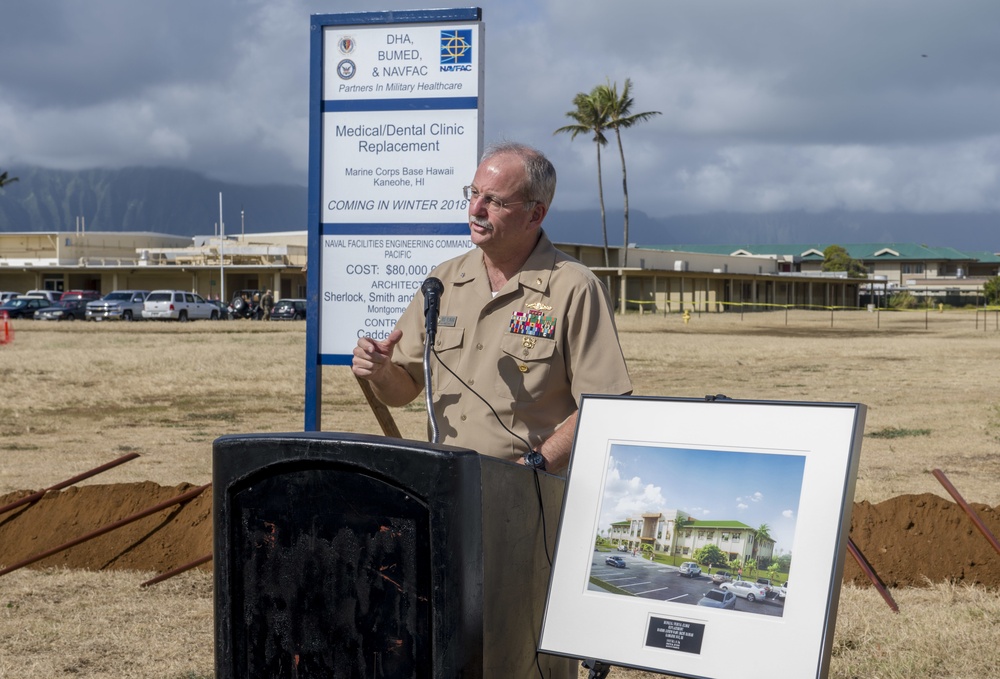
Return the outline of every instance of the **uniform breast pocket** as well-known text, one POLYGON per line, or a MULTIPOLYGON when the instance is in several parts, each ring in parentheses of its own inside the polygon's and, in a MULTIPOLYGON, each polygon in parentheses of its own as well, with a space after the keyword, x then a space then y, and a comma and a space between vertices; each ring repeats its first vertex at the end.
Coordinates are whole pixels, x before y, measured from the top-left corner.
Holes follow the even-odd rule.
POLYGON ((508 333, 501 341, 496 388, 498 395, 521 402, 532 402, 541 398, 547 387, 553 371, 552 363, 555 359, 555 341, 547 339, 508 333))
MULTIPOLYGON (((457 371, 459 366, 464 336, 464 328, 457 327, 438 327, 436 336, 434 349, 441 361, 450 368, 457 371)), ((440 369, 432 364, 432 373, 435 384, 435 390, 442 389, 450 385, 454 378, 448 370, 440 369)))

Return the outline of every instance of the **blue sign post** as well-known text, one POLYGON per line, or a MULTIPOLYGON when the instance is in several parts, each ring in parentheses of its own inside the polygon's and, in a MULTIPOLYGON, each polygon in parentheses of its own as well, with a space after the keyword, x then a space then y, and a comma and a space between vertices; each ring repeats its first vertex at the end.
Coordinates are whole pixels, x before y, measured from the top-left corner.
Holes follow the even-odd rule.
POLYGON ((434 265, 472 248, 462 187, 473 176, 482 147, 483 28, 480 8, 314 15, 311 22, 308 286, 305 432, 321 429, 322 365, 349 365, 358 337, 385 338, 434 265))

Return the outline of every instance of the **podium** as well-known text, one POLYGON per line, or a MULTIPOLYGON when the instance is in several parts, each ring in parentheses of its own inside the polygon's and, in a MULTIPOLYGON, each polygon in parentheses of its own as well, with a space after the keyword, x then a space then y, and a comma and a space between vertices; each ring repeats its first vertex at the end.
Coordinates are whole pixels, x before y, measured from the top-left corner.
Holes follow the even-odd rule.
MULTIPOLYGON (((356 679, 536 677, 536 648, 541 626, 565 480, 465 449, 375 436, 334 433, 228 435, 215 441, 213 451, 216 674, 217 678, 276 677, 356 679)), ((537 659, 545 677, 577 677, 574 661, 541 654, 537 659)))

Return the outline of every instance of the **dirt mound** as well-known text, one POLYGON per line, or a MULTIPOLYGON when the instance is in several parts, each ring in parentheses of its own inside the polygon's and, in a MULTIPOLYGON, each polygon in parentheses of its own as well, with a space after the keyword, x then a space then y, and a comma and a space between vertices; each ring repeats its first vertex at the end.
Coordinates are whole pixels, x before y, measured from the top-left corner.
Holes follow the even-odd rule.
MULTIPOLYGON (((959 505, 932 494, 899 496, 874 505, 867 502, 855 503, 852 516, 851 538, 885 584, 890 587, 923 586, 927 581, 978 584, 992 588, 1000 587, 1000 557, 959 505)), ((1000 506, 993 508, 983 504, 969 503, 994 536, 1000 535, 1000 506)), ((843 579, 862 585, 871 584, 853 558, 847 555, 843 579)))
MULTIPOLYGON (((0 515, 0 561, 5 568, 50 550, 175 498, 195 489, 190 483, 168 488, 151 482, 144 483, 82 486, 47 493, 38 501, 0 515)), ((199 495, 185 503, 171 506, 32 564, 33 568, 62 567, 96 570, 119 569, 164 572, 187 564, 212 553, 212 490, 210 486, 199 495)), ((0 506, 5 506, 32 493, 26 491, 0 497, 0 506)), ((209 561, 203 568, 212 568, 209 561)))
MULTIPOLYGON (((888 587, 922 586, 930 582, 960 582, 1000 589, 1000 557, 957 504, 932 494, 900 496, 877 504, 855 503, 850 537, 888 587)), ((91 485, 50 492, 36 502, 0 515, 0 566, 7 567, 177 497, 195 488, 187 483, 171 488, 147 482, 134 484, 91 485)), ((122 569, 163 572, 188 564, 212 553, 212 491, 210 487, 192 500, 170 507, 32 564, 32 568, 63 567, 97 570, 122 569)), ((1000 508, 972 504, 983 521, 995 535, 1000 534, 1000 508)), ((845 559, 844 579, 865 587, 871 583, 849 555, 845 559)), ((0 497, 0 507, 30 494, 30 490, 0 497)), ((211 569, 211 561, 200 568, 211 569)))

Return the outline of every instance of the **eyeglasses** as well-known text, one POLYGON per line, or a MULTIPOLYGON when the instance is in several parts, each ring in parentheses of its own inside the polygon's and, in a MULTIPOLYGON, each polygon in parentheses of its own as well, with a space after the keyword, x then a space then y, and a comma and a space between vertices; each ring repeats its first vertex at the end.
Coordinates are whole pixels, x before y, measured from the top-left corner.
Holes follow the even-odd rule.
POLYGON ((486 205, 488 211, 493 212, 498 212, 505 208, 515 205, 536 203, 538 201, 503 201, 496 197, 490 194, 481 194, 478 190, 471 186, 465 186, 463 189, 463 194, 466 199, 472 202, 481 197, 486 205))

